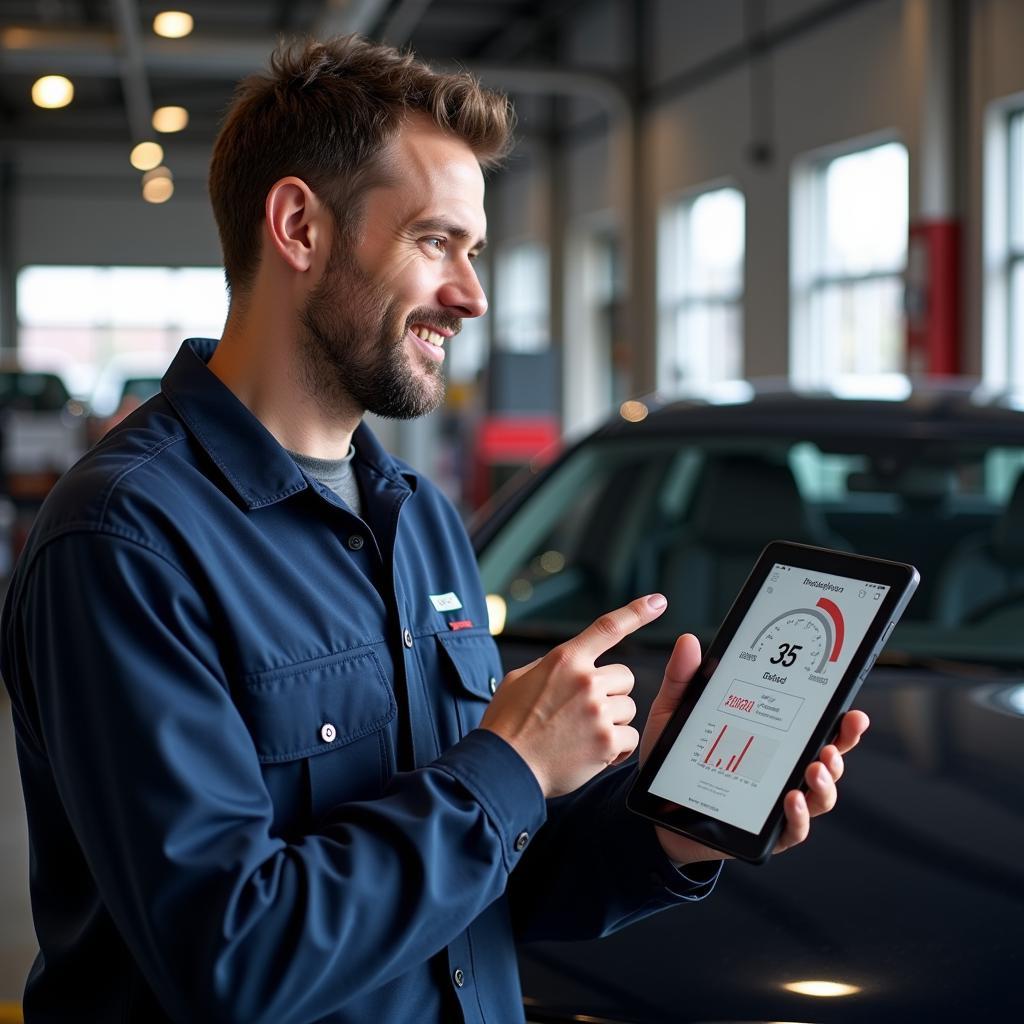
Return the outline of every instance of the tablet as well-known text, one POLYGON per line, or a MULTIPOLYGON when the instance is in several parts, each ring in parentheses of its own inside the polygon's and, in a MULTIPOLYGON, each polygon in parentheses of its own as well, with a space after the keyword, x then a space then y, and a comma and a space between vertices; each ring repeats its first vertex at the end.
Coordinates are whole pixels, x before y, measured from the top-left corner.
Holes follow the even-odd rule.
POLYGON ((768 858, 784 826, 783 797, 789 789, 803 788, 803 773, 835 735, 840 721, 906 607, 920 579, 912 565, 776 540, 765 548, 706 653, 679 706, 636 779, 627 800, 630 809, 667 828, 754 864, 768 858))

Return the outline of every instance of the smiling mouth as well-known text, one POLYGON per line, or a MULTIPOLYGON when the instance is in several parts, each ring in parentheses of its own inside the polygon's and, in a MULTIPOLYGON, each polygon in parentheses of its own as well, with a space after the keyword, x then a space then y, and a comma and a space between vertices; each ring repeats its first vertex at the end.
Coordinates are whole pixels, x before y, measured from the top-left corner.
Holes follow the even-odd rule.
POLYGON ((412 333, 422 340, 437 347, 442 347, 445 340, 445 336, 422 324, 412 325, 410 329, 412 333))

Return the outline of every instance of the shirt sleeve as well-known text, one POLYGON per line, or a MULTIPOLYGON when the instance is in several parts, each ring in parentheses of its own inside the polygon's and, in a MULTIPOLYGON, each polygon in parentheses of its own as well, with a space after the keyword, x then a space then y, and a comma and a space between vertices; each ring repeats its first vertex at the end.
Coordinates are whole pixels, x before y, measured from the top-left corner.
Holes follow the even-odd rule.
POLYGON ((701 863, 679 869, 669 860, 658 841, 653 824, 626 809, 626 795, 636 775, 635 762, 606 771, 576 792, 548 802, 548 822, 510 879, 509 899, 517 937, 523 940, 589 939, 604 936, 667 908, 701 900, 712 892, 721 870, 721 863, 701 863))
POLYGON ((309 834, 289 843, 271 833, 273 809, 251 737, 232 699, 217 643, 216 614, 182 570, 138 539, 78 531, 49 541, 37 556, 19 596, 17 638, 6 637, 5 648, 19 651, 9 668, 32 694, 37 739, 104 906, 172 1019, 287 1023, 323 1018, 354 995, 380 986, 444 948, 505 890, 510 872, 522 857, 516 841, 523 831, 540 832, 547 808, 526 764, 485 737, 469 736, 431 766, 398 775, 381 799, 339 806, 309 834))

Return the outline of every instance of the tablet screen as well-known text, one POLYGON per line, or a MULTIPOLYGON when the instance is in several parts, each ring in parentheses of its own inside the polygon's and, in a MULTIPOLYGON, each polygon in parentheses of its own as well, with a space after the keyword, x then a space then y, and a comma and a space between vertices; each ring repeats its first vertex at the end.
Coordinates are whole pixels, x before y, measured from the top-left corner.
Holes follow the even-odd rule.
POLYGON ((851 661, 881 607, 890 586, 775 563, 770 570, 702 694, 649 787, 652 794, 755 834, 759 833, 851 661))

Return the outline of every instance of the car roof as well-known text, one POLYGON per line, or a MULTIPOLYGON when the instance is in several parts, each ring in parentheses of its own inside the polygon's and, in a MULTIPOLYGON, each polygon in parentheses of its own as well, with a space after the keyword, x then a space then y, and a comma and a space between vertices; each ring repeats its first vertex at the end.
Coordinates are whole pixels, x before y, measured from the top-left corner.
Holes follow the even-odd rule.
POLYGON ((738 385, 704 397, 690 396, 672 399, 656 394, 627 405, 592 436, 602 437, 753 434, 777 438, 828 436, 877 437, 1001 441, 1024 442, 1024 394, 987 388, 975 380, 954 378, 944 381, 908 382, 898 398, 874 398, 800 389, 777 381, 734 382, 738 385))

